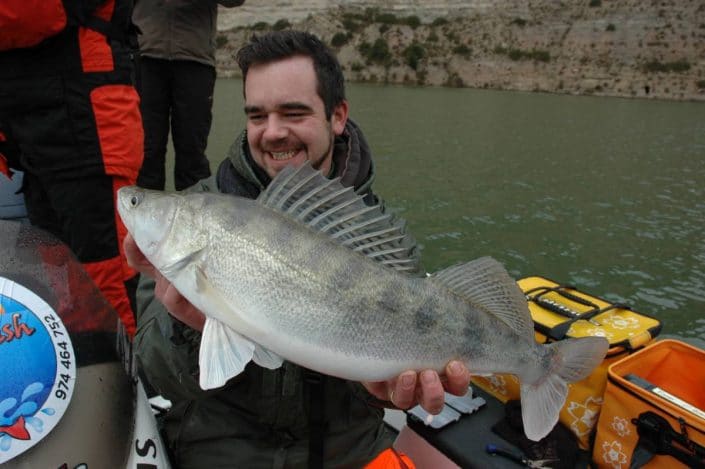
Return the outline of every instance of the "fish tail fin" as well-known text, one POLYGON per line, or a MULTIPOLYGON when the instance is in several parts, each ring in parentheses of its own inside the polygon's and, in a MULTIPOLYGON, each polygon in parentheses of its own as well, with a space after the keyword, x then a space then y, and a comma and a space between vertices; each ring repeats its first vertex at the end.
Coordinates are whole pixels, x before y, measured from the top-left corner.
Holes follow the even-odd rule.
POLYGON ((522 382, 521 387, 522 419, 526 436, 533 441, 537 441, 546 436, 553 428, 558 421, 560 411, 564 404, 568 391, 568 384, 585 378, 603 360, 609 346, 608 341, 602 337, 587 337, 576 339, 569 339, 547 345, 550 349, 548 353, 552 356, 551 363, 556 364, 536 381, 532 383, 522 382))

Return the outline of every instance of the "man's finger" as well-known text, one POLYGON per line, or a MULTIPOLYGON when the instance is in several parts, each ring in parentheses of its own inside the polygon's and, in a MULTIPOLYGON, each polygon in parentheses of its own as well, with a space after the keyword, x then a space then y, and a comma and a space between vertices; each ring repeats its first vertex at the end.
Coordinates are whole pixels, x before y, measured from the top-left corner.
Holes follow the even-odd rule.
POLYGON ((421 389, 419 399, 419 403, 423 409, 432 414, 439 414, 443 407, 445 400, 444 388, 438 375, 434 370, 425 370, 419 374, 420 379, 421 389))
POLYGON ((390 401, 397 407, 401 409, 407 409, 416 403, 415 392, 417 380, 417 374, 413 371, 406 371, 400 375, 396 381, 396 383, 392 388, 392 395, 390 395, 390 401))
POLYGON ((141 251, 130 234, 128 233, 123 241, 123 247, 127 263, 131 267, 150 276, 154 277, 155 268, 153 266, 141 251))
POLYGON ((470 384, 470 373, 466 366, 461 361, 454 360, 449 362, 445 369, 445 375, 446 379, 444 385, 446 391, 452 394, 461 396, 466 394, 467 391, 470 384))

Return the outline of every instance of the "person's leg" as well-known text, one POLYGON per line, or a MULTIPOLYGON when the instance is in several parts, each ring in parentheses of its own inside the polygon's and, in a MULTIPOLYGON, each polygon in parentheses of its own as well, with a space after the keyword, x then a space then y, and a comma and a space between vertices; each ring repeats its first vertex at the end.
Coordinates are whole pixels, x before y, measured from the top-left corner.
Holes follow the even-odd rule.
MULTIPOLYGON (((125 237, 117 227, 122 223, 116 218, 113 201, 116 179, 106 175, 63 180, 55 180, 50 176, 26 172, 25 176, 24 195, 30 223, 53 234, 67 245, 78 259, 103 295, 117 313, 130 334, 134 334, 133 293, 134 274, 128 273, 120 254, 121 239, 125 237)), ((73 318, 79 325, 75 328, 89 330, 103 318, 73 318)))
MULTIPOLYGON (((48 228, 69 246, 103 295, 116 311, 128 331, 133 335, 135 328, 133 309, 130 300, 130 289, 134 280, 130 277, 126 278, 123 263, 120 254, 121 235, 113 204, 115 186, 120 184, 119 179, 104 175, 64 181, 40 181, 32 177, 28 182, 28 190, 30 194, 43 195, 43 200, 32 195, 28 208, 33 215, 33 224, 48 228), (58 219, 59 223, 49 224, 54 218, 58 219), (42 214, 47 218, 39 219, 37 214, 42 214)), ((92 323, 91 318, 85 318, 81 321, 87 325, 92 323)))
POLYGON ((158 190, 165 190, 165 162, 168 139, 171 104, 171 82, 170 61, 141 57, 140 62, 139 81, 140 107, 144 129, 144 159, 137 183, 141 187, 158 190))
POLYGON ((175 152, 175 190, 182 190, 211 175, 210 166, 205 153, 212 120, 212 103, 215 80, 215 68, 206 65, 190 61, 174 61, 174 75, 172 121, 172 136, 175 152))

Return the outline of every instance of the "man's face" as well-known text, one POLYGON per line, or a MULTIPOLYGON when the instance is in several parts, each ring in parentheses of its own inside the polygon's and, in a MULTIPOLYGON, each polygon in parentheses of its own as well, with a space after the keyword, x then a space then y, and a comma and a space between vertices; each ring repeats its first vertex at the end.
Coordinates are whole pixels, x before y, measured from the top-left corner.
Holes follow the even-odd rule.
POLYGON ((307 160, 316 168, 326 174, 330 171, 334 137, 343 133, 348 114, 347 102, 343 102, 334 109, 330 120, 326 119, 323 101, 316 92, 317 82, 312 59, 304 56, 295 56, 290 58, 252 66, 248 71, 245 86, 245 111, 247 118, 247 134, 249 147, 254 160, 272 178, 288 165, 299 166, 307 160))

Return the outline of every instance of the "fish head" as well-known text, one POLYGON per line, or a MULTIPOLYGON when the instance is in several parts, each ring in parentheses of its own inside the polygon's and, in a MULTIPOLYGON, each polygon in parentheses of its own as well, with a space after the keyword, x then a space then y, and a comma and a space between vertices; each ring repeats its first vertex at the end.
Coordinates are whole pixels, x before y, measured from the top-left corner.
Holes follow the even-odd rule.
POLYGON ((119 188, 117 195, 117 209, 127 229, 144 255, 154 266, 165 274, 171 266, 175 266, 202 249, 206 244, 206 235, 200 222, 201 217, 198 209, 183 194, 149 190, 133 186, 119 188))

